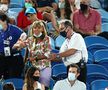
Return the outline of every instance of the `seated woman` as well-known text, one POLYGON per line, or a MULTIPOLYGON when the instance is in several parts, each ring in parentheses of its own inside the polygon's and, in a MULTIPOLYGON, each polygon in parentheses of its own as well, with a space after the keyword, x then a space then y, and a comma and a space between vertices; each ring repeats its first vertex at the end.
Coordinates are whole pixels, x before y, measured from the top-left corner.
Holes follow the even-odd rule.
MULTIPOLYGON (((31 7, 35 8, 36 12, 37 10, 36 11, 37 6, 36 2, 37 4, 36 0, 25 0, 25 4, 23 9, 19 14, 17 18, 17 26, 24 30, 26 33, 28 29, 29 24, 30 25, 31 25, 31 21, 27 19, 27 16, 25 14, 26 9, 30 7, 31 7)), ((38 12, 36 13, 37 17, 37 18, 42 20, 43 18, 42 14, 40 13, 42 12, 38 12)))
POLYGON ((31 30, 31 34, 29 38, 28 36, 28 38, 25 43, 26 43, 27 47, 28 47, 29 55, 28 57, 33 66, 36 67, 40 68, 41 75, 40 79, 41 83, 42 83, 47 87, 49 87, 50 78, 51 76, 51 72, 50 63, 47 59, 49 56, 51 49, 50 43, 50 39, 47 35, 45 27, 42 21, 35 21, 32 25, 30 32, 31 30))
POLYGON ((35 67, 30 67, 32 68, 29 68, 26 74, 25 80, 25 84, 23 86, 23 90, 45 90, 45 89, 44 85, 39 82, 40 74, 40 70, 39 69, 35 67))

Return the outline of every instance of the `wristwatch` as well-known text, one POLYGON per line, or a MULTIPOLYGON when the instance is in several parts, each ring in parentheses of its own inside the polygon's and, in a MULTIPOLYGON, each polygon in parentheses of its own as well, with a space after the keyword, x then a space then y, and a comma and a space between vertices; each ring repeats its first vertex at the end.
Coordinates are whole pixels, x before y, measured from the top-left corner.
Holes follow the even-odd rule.
POLYGON ((60 59, 60 55, 58 54, 57 53, 56 58, 60 59))

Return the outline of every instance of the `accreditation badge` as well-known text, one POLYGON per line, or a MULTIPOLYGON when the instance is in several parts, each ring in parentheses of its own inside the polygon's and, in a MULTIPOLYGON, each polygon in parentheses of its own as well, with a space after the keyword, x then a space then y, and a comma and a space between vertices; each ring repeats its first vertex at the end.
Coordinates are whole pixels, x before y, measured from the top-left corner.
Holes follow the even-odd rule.
POLYGON ((4 47, 4 52, 5 56, 11 56, 10 47, 4 47))

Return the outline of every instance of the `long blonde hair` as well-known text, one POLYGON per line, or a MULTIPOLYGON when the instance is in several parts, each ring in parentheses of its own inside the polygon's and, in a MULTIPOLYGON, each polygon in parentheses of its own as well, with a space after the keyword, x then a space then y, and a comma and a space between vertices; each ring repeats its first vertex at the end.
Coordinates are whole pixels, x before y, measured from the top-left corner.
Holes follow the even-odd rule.
POLYGON ((34 22, 33 23, 30 30, 30 36, 33 36, 33 28, 37 27, 42 28, 43 28, 42 31, 42 32, 46 37, 47 33, 45 23, 44 21, 40 20, 34 22))

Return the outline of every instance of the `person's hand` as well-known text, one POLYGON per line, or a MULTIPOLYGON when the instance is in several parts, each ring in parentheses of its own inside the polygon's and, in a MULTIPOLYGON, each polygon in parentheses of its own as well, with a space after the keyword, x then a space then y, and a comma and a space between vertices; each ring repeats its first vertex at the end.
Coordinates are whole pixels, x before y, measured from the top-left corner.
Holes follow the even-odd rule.
POLYGON ((52 55, 51 53, 48 59, 50 61, 54 61, 52 60, 56 59, 57 54, 56 53, 52 53, 52 55))
POLYGON ((21 45, 17 43, 13 45, 15 46, 12 47, 12 49, 18 49, 20 46, 21 45))
POLYGON ((35 51, 31 50, 30 49, 30 54, 31 56, 35 56, 35 51))
POLYGON ((28 59, 31 61, 37 60, 33 57, 29 57, 28 59))
POLYGON ((20 40, 16 43, 15 43, 13 47, 12 48, 12 49, 16 49, 20 50, 22 48, 26 46, 24 42, 20 40))
POLYGON ((45 9, 45 11, 50 13, 53 9, 52 7, 48 6, 46 6, 45 9))

